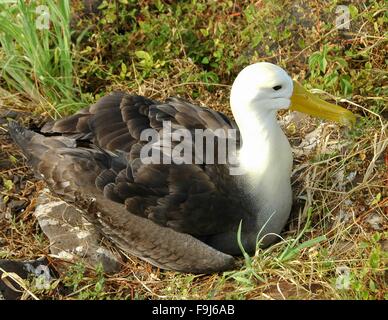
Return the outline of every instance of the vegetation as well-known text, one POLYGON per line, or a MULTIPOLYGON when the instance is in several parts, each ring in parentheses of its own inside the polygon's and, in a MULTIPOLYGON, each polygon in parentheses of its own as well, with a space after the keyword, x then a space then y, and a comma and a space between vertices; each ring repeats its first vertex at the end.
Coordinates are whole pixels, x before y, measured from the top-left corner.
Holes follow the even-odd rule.
POLYGON ((35 4, 32 9, 32 4, 20 0, 17 5, 1 4, 0 24, 1 63, 1 73, 7 88, 20 92, 38 104, 51 104, 57 112, 72 110, 75 106, 84 104, 77 102, 79 91, 75 84, 73 72, 73 61, 72 57, 69 25, 71 16, 69 2, 63 1, 58 2, 51 0, 45 2, 48 14, 45 15, 45 9, 35 4))
MULTIPOLYGON (((134 0, 102 1, 97 15, 84 15, 81 1, 72 1, 71 14, 68 0, 43 0, 39 1, 19 1, 15 4, 0 4, 0 108, 31 112, 36 116, 47 118, 71 113, 115 89, 119 89, 161 99, 175 94, 230 114, 228 106, 229 87, 237 73, 247 64, 258 61, 268 61, 280 65, 306 86, 350 109, 360 116, 357 126, 349 130, 308 117, 299 123, 289 122, 284 128, 296 153, 293 177, 295 208, 280 242, 266 249, 258 249, 254 257, 245 256, 241 261, 239 270, 206 276, 161 271, 131 256, 119 275, 106 275, 98 268, 94 270, 79 264, 71 266, 49 290, 40 291, 30 285, 29 289, 39 298, 136 299, 154 298, 187 299, 387 299, 387 250, 388 245, 386 151, 387 141, 387 6, 384 0, 356 1, 348 5, 351 20, 349 29, 338 30, 335 26, 339 1, 201 1, 134 0), (50 13, 50 29, 36 29, 37 4, 47 5, 50 13), (309 153, 300 145, 313 132, 316 141, 309 153)), ((35 258, 48 253, 47 243, 31 214, 43 183, 35 181, 29 171, 23 171, 30 182, 18 191, 13 176, 23 165, 23 161, 9 142, 1 146, 4 157, 12 163, 12 169, 0 169, 0 203, 18 199, 28 199, 25 211, 0 222, 0 239, 6 239, 6 244, 0 247, 0 257, 19 259, 35 258)))

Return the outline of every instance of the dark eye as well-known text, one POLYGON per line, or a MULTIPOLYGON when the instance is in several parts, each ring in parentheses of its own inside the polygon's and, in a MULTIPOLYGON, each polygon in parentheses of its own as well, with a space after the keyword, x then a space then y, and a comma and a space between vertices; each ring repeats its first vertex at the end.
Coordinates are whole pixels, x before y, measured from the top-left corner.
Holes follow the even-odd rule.
POLYGON ((274 85, 273 90, 277 91, 281 89, 283 87, 280 85, 276 85, 278 86, 275 86, 274 85))

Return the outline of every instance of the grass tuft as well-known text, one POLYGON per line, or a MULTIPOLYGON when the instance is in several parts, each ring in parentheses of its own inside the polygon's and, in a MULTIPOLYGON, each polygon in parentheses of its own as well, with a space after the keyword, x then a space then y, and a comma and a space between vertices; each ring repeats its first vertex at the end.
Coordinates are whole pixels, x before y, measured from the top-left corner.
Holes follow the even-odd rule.
POLYGON ((35 1, 25 1, 19 0, 15 3, 0 3, 0 43, 1 47, 0 74, 9 90, 17 91, 38 104, 46 107, 51 113, 70 112, 83 105, 80 101, 80 92, 75 83, 71 46, 70 31, 70 8, 68 0, 55 1, 51 0, 42 1, 40 5, 35 1))

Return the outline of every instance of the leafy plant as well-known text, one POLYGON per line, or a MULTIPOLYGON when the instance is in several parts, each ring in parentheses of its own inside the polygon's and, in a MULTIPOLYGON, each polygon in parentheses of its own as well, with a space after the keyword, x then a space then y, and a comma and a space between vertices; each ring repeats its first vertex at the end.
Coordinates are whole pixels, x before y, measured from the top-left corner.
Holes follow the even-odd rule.
POLYGON ((345 59, 341 57, 334 55, 336 54, 331 55, 330 52, 338 51, 338 48, 332 47, 327 46, 329 45, 324 45, 321 51, 314 52, 309 58, 309 66, 311 73, 312 78, 318 78, 323 80, 323 89, 337 89, 339 85, 342 95, 348 96, 352 93, 353 87, 349 75, 344 72, 348 66, 348 65, 345 59))

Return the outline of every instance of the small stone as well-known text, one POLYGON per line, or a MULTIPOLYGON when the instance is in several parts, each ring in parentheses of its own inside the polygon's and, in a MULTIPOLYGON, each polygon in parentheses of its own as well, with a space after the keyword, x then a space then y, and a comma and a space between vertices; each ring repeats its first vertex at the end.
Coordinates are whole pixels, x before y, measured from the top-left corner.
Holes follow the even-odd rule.
POLYGON ((377 231, 381 231, 384 229, 383 226, 383 219, 379 214, 375 213, 372 213, 366 220, 366 221, 370 226, 373 229, 377 231))
POLYGON ((27 201, 23 200, 11 200, 8 206, 12 213, 19 213, 23 210, 24 210, 27 205, 27 201))
POLYGON ((347 199, 344 201, 344 205, 346 206, 350 206, 353 205, 353 201, 349 199, 347 199))
POLYGON ((341 209, 340 208, 339 215, 338 214, 337 218, 340 223, 345 223, 349 222, 352 216, 352 214, 341 209))
MULTIPOLYGON (((40 258, 36 260, 26 261, 0 260, 0 268, 5 271, 9 273, 14 273, 22 279, 29 279, 31 285, 38 289, 48 289, 51 283, 54 279, 53 272, 49 269, 48 264, 48 260, 45 258, 40 258)), ((13 290, 12 288, 8 286, 6 282, 2 280, 3 273, 0 269, 0 299, 13 300, 19 299, 22 295, 24 290, 10 277, 6 277, 9 283, 11 283, 14 288, 18 289, 18 291, 13 290)))

